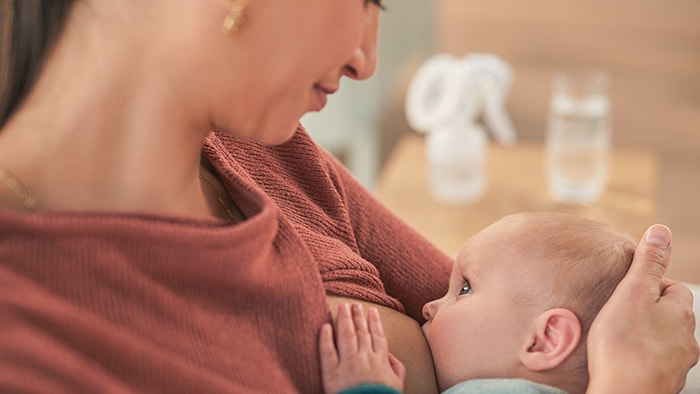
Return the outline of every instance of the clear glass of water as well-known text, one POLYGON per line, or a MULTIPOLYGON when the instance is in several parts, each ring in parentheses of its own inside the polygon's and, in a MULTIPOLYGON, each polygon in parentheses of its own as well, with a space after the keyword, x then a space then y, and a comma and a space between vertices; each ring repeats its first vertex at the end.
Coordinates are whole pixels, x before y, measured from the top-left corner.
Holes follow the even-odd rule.
POLYGON ((568 203, 586 204, 596 201, 605 190, 609 171, 609 154, 611 143, 610 116, 610 100, 608 94, 609 77, 605 70, 593 68, 580 68, 554 72, 552 83, 552 89, 545 141, 545 165, 550 195, 557 201, 568 203))

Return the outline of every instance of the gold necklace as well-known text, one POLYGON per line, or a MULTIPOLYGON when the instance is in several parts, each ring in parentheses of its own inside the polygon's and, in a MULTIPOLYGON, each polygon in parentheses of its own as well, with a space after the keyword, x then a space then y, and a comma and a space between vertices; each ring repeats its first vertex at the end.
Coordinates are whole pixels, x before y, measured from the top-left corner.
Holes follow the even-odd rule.
POLYGON ((26 209, 30 211, 38 210, 40 204, 37 198, 25 187, 21 184, 19 180, 4 168, 0 167, 0 176, 5 184, 15 195, 26 209))
POLYGON ((223 207, 230 221, 236 221, 237 217, 222 197, 214 186, 201 174, 199 174, 199 177, 212 192, 215 196, 217 200, 221 207, 223 207))
MULTIPOLYGON (((4 168, 0 167, 0 177, 5 184, 15 195, 26 209, 30 211, 38 210, 39 206, 39 201, 17 178, 4 168)), ((199 177, 214 194, 218 202, 224 209, 228 217, 231 221, 235 221, 237 217, 229 207, 213 185, 203 176, 199 173, 199 177)))

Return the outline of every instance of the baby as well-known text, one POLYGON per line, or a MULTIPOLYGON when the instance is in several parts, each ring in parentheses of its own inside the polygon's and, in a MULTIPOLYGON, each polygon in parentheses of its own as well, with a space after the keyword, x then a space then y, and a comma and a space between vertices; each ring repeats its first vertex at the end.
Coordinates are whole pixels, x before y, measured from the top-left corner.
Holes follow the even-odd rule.
MULTIPOLYGON (((456 257, 446 295, 425 305, 423 311, 426 320, 423 330, 431 349, 440 390, 449 394, 502 392, 525 393, 584 393, 588 383, 586 351, 586 334, 594 318, 629 268, 636 245, 632 238, 614 227, 573 215, 542 213, 522 213, 508 216, 486 228, 468 240, 456 257)), ((404 373, 403 365, 389 353, 377 312, 370 310, 366 317, 359 304, 339 308, 336 326, 336 349, 331 325, 327 324, 321 329, 320 346, 324 387, 328 393, 388 393, 402 390, 404 373)))

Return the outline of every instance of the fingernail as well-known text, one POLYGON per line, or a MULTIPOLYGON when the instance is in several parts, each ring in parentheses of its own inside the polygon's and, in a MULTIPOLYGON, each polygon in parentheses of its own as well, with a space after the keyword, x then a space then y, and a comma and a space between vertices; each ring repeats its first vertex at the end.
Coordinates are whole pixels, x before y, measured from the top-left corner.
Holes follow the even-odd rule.
POLYGON ((667 247, 670 243, 671 237, 671 232, 669 228, 663 225, 654 225, 648 229, 644 240, 648 243, 663 247, 667 247))

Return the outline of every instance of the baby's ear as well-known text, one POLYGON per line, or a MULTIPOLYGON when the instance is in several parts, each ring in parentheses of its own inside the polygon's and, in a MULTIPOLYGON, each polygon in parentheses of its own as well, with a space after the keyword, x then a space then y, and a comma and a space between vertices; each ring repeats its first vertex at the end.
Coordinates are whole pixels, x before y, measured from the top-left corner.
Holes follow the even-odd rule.
POLYGON ((555 308, 546 311, 535 318, 534 325, 526 343, 520 353, 520 361, 529 369, 535 371, 544 371, 557 367, 571 355, 578 345, 581 339, 581 325, 575 314, 570 310, 562 308, 555 308))

